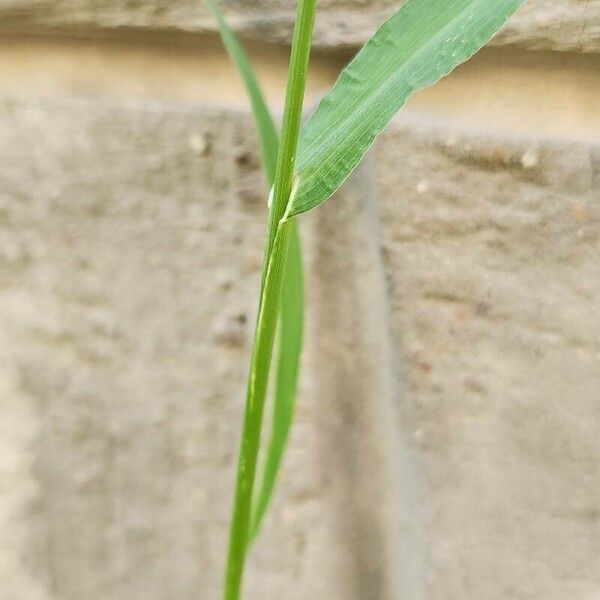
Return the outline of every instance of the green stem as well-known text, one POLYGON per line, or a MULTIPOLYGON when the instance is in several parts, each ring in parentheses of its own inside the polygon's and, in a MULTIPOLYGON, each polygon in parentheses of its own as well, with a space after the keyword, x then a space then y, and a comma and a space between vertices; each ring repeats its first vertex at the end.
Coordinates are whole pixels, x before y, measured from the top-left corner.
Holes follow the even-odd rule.
POLYGON ((271 249, 277 224, 284 215, 292 189, 294 165, 302 115, 304 95, 312 37, 316 4, 316 0, 299 0, 297 10, 296 21, 291 51, 282 128, 275 179, 273 201, 270 216, 267 248, 271 249))
POLYGON ((223 595, 224 600, 239 600, 241 591, 244 567, 250 536, 250 522, 253 490, 263 417, 263 413, 279 309, 283 278, 293 220, 283 220, 292 188, 295 157, 300 127, 316 5, 316 0, 299 0, 292 44, 282 130, 275 176, 273 201, 269 218, 261 292, 247 391, 246 404, 240 447, 236 486, 230 531, 229 547, 223 595))

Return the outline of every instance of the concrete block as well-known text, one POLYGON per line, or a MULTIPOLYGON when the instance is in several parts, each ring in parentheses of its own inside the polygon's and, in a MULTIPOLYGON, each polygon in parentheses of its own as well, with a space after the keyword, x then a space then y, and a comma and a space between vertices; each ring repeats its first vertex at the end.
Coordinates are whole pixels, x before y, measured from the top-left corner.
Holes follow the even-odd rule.
POLYGON ((415 501, 410 519, 423 571, 423 597, 437 599, 546 599, 593 598, 600 588, 600 477, 596 466, 600 458, 599 424, 600 354, 600 150, 595 145, 483 136, 431 127, 406 120, 389 128, 375 147, 376 179, 380 188, 381 250, 388 290, 389 330, 396 356, 400 419, 412 462, 415 501))
MULTIPOLYGON (((0 30, 6 31, 37 32, 50 31, 81 35, 92 32, 118 33, 122 31, 187 33, 214 32, 214 24, 203 4, 192 0, 133 2, 122 0, 7 0, 0 7, 0 30)), ((517 45, 538 49, 581 52, 596 52, 600 50, 600 2, 596 0, 571 0, 560 2, 553 0, 530 0, 492 43, 517 45)), ((381 21, 398 8, 400 2, 388 0, 324 0, 320 3, 315 32, 315 45, 324 48, 355 48, 363 44, 372 34, 381 21)), ((288 0, 260 0, 247 5, 235 2, 224 2, 222 6, 235 27, 245 36, 263 41, 289 43, 296 5, 288 0)))
MULTIPOLYGON (((219 598, 251 334, 257 296, 267 199, 248 118, 234 113, 204 111, 191 105, 142 102, 122 105, 102 100, 4 98, 0 105, 2 165, 0 172, 0 337, 2 404, 0 522, 7 525, 0 547, 3 598, 108 599, 219 598)), ((365 472, 336 472, 340 465, 353 464, 365 446, 377 445, 367 430, 347 448, 329 456, 332 435, 324 423, 337 405, 328 396, 337 392, 313 382, 309 368, 280 492, 248 568, 247 598, 358 598, 359 577, 348 578, 347 567, 357 570, 356 543, 346 545, 350 530, 340 530, 339 517, 358 516, 348 527, 371 531, 366 520, 380 518, 376 504, 355 515, 347 506, 346 496, 365 472)), ((307 361, 322 362, 310 347, 323 341, 307 342, 307 361)), ((375 556, 371 580, 384 579, 375 556)), ((355 406, 356 395, 340 399, 355 406)), ((379 537, 372 533, 372 544, 379 549, 379 537)))
MULTIPOLYGON (((275 502, 251 556, 246 584, 247 598, 362 600, 593 598, 600 586, 598 391, 600 384, 600 212, 600 149, 590 144, 486 136, 431 126, 404 118, 390 126, 360 169, 336 198, 302 219, 308 286, 307 333, 297 419, 275 502)), ((248 116, 181 103, 12 96, 0 101, 0 437, 0 525, 0 573, 6 598, 152 600, 219 597, 250 340, 262 252, 266 196, 248 116)))

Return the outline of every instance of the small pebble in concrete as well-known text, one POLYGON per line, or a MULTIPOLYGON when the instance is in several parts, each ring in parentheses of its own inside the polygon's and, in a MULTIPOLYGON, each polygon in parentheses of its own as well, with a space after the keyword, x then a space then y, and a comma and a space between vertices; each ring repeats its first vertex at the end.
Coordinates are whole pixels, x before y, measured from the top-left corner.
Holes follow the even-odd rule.
POLYGON ((521 162, 522 166, 527 169, 530 169, 538 165, 539 159, 538 155, 536 151, 532 149, 525 151, 522 157, 521 162))
POLYGON ((423 194, 429 191, 430 187, 428 182, 424 180, 423 180, 418 183, 418 184, 416 189, 418 194, 423 194))
POLYGON ((190 136, 189 141, 189 145, 193 152, 199 156, 204 156, 209 153, 210 145, 208 139, 206 135, 201 133, 195 133, 190 136))

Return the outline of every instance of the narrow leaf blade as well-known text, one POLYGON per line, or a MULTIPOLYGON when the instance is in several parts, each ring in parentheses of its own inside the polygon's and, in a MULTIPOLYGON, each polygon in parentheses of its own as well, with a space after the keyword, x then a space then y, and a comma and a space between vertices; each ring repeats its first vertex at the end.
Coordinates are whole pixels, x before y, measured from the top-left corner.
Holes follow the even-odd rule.
POLYGON ((282 294, 282 307, 279 325, 279 351, 276 376, 271 434, 264 460, 261 484, 257 491, 251 526, 251 540, 256 536, 272 497, 293 420, 303 333, 303 310, 304 295, 301 247, 297 227, 293 227, 292 231, 282 294))
POLYGON ((330 92, 321 102, 301 133, 296 164, 296 183, 287 214, 293 216, 311 209, 328 199, 341 185, 357 165, 376 137, 415 91, 433 84, 477 52, 526 0, 407 0, 399 10, 385 22, 346 68, 330 92))
MULTIPOLYGON (((289 250, 285 268, 279 325, 279 340, 271 431, 262 471, 262 478, 256 492, 251 523, 251 541, 256 537, 272 496, 293 420, 303 337, 304 307, 303 271, 301 245, 297 224, 293 224, 289 250)), ((245 85, 250 100, 259 138, 262 160, 269 186, 273 186, 278 150, 278 137, 275 125, 247 55, 221 13, 216 0, 206 1, 218 25, 222 40, 245 85)))
POLYGON ((208 7, 217 23, 223 43, 231 60, 235 65, 245 86, 251 105, 253 115, 258 131, 262 162, 266 173, 269 186, 273 186, 278 150, 278 134, 274 123, 248 57, 236 36, 225 20, 219 8, 217 0, 206 0, 208 7))

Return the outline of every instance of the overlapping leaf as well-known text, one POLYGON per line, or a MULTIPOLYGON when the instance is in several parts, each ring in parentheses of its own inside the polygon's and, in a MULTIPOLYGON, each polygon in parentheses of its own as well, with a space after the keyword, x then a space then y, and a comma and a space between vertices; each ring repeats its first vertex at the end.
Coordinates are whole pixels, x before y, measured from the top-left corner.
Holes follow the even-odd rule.
POLYGON ((331 91, 322 101, 301 132, 296 163, 296 185, 288 209, 288 215, 293 216, 311 209, 328 199, 340 186, 356 166, 375 139, 413 92, 433 84, 478 51, 526 0, 407 0, 399 10, 383 24, 343 72, 331 91))
MULTIPOLYGON (((292 230, 283 285, 279 326, 279 341, 273 403, 273 416, 269 442, 265 453, 261 480, 256 489, 251 525, 251 539, 256 536, 272 496, 293 419, 303 333, 304 299, 301 245, 298 231, 295 223, 292 230)), ((222 40, 244 83, 250 100, 259 138, 262 160, 269 186, 273 186, 278 150, 278 134, 246 53, 223 17, 215 0, 206 1, 217 22, 222 40)))
POLYGON ((238 39, 225 20, 219 8, 217 0, 206 0, 208 7, 217 23, 222 41, 244 84, 252 107, 252 112, 257 128, 263 165, 270 188, 273 184, 278 150, 278 134, 250 62, 238 39))

